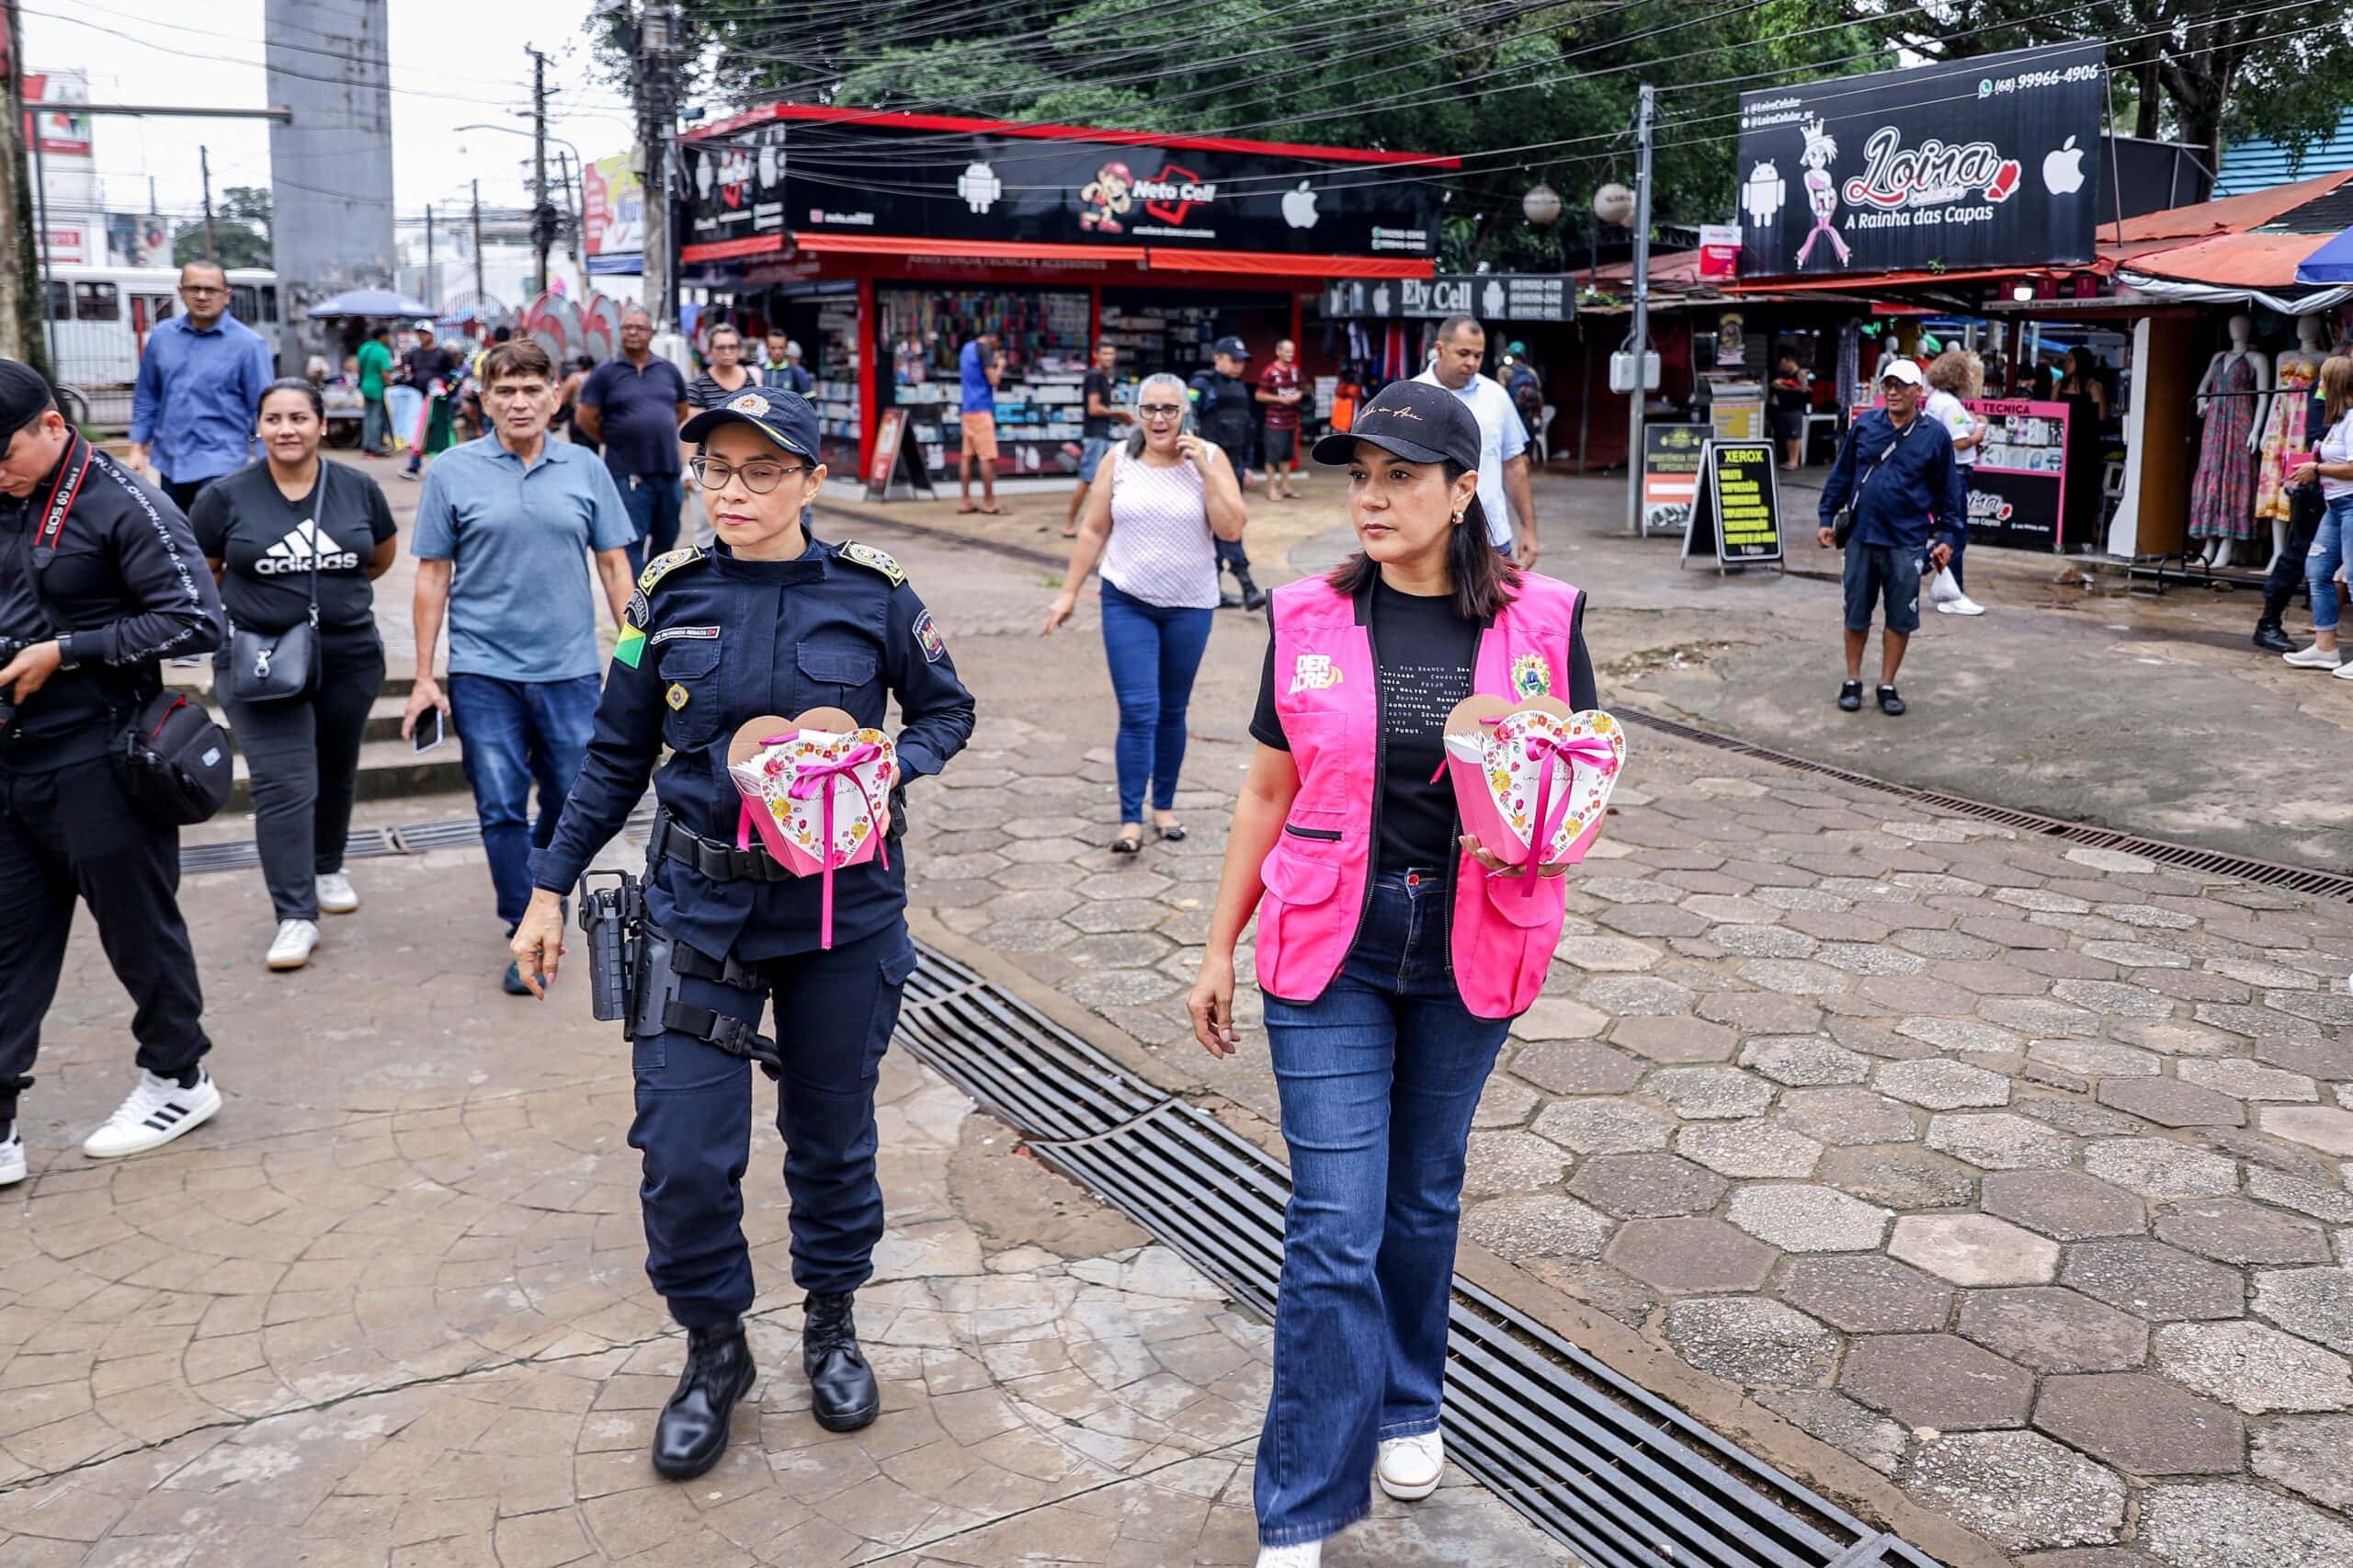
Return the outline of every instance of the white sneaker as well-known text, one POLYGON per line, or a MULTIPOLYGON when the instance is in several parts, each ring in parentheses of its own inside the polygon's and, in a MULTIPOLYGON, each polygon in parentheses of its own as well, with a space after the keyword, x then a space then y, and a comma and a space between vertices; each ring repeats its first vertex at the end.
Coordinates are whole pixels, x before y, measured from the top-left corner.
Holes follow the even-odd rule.
POLYGON ((1952 600, 1938 603, 1936 608, 1941 613, 1966 616, 1979 616, 1985 613, 1984 608, 1963 595, 1952 600))
POLYGON ((2338 668, 2343 663, 2342 654, 2336 650, 2324 650, 2315 645, 2296 652, 2281 655, 2284 662, 2291 666, 2332 670, 2338 668))
POLYGON ((83 1152, 91 1158, 113 1158, 146 1152, 168 1142, 210 1119, 222 1107, 222 1096, 209 1074, 200 1069, 196 1085, 183 1090, 175 1081, 142 1071, 138 1084, 108 1119, 84 1142, 83 1152))
POLYGON ((1256 1561, 1256 1568, 1321 1568, 1323 1542, 1319 1541, 1283 1546, 1262 1546, 1256 1561))
POLYGON ((2353 662, 2342 663, 2331 673, 2336 678, 2353 681, 2353 662))
POLYGON ((320 939, 320 928, 316 923, 301 919, 289 919, 279 922, 275 937, 267 952, 267 966, 273 971, 289 971, 306 966, 320 939))
POLYGON ((1379 1443, 1376 1478, 1382 1491, 1395 1500, 1415 1501, 1427 1497, 1438 1486, 1443 1466, 1442 1437, 1435 1430, 1426 1434, 1383 1440, 1379 1443))
POLYGON ((0 1188, 25 1181, 28 1172, 27 1157, 20 1130, 12 1127, 9 1136, 5 1142, 0 1142, 0 1188))
POLYGON ((347 873, 337 872, 320 874, 315 880, 318 904, 323 913, 337 915, 354 913, 359 907, 360 900, 347 873))

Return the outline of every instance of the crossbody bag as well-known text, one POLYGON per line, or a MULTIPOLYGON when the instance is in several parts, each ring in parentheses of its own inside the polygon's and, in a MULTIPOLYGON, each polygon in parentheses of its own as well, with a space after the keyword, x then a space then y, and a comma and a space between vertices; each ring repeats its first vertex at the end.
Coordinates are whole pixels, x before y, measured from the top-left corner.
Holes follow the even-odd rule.
POLYGON ((1859 479, 1846 504, 1834 517, 1833 528, 1835 547, 1843 550, 1847 545, 1855 527, 1858 509, 1865 488, 1895 448, 1900 445, 1922 420, 1917 415, 1889 441, 1866 472, 1859 479))
POLYGON ((233 623, 216 668, 227 699, 256 704, 291 700, 308 695, 319 679, 318 605, 319 574, 325 546, 333 541, 317 521, 326 511, 328 465, 323 460, 310 511, 313 534, 305 619, 282 631, 268 634, 233 623))

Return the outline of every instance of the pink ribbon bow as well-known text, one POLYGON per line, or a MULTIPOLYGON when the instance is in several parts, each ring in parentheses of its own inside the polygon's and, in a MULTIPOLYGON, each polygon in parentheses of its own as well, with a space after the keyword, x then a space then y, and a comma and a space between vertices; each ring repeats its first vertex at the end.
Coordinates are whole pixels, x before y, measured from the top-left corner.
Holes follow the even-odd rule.
POLYGON ((1565 790, 1557 801, 1552 798, 1553 760, 1573 766, 1579 761, 1598 769, 1615 762, 1615 750, 1608 741, 1597 736, 1559 737, 1541 731, 1530 734, 1524 743, 1527 760, 1539 764, 1539 779, 1535 802, 1536 831, 1531 839, 1530 862, 1520 891, 1523 897, 1530 896, 1544 856, 1568 811, 1571 800, 1565 790))
MULTIPOLYGON (((879 821, 880 812, 870 790, 855 770, 881 756, 882 747, 868 741, 853 746, 835 758, 800 766, 788 793, 792 799, 806 800, 821 791, 821 949, 829 949, 832 944, 834 898, 833 877, 838 857, 835 838, 835 780, 845 776, 858 789, 868 808, 870 819, 879 821)), ((752 829, 751 802, 747 797, 739 814, 738 849, 748 848, 752 829)), ((878 842, 875 848, 881 867, 888 870, 887 841, 878 842)), ((765 747, 784 744, 795 738, 790 734, 769 737, 758 743, 765 747)), ((772 774, 782 770, 781 760, 771 758, 767 768, 772 774)))

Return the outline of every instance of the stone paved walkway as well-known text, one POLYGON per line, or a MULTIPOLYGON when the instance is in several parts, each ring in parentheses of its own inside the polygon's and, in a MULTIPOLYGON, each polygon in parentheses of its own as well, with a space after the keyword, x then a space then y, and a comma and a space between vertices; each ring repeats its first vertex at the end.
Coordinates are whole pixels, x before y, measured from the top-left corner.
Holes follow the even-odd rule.
MULTIPOLYGON (((2343 1028, 2353 1021, 2353 911, 1905 807, 1885 796, 1671 741, 1637 728, 1611 833, 1576 879, 1558 963, 1487 1092, 1471 1149, 1466 1239, 1627 1324, 2014 1554, 2131 1542, 2136 1551, 2026 1559, 2079 1567, 2353 1564, 2353 1052, 2343 1028)), ((1123 864, 1098 848, 1116 815, 1097 781, 1106 757, 1057 727, 997 721, 949 777, 952 826, 915 866, 940 924, 1095 1010, 1160 1064, 1159 1078, 1278 1115, 1260 1038, 1221 1064, 1191 1044, 1181 1013, 1220 860, 1222 790, 1196 795, 1194 839, 1123 864)), ((1193 777, 1225 781, 1233 748, 1207 745, 1193 777)))
MULTIPOLYGON (((6 1196, 0 1232, 0 1565, 503 1564, 896 1564, 998 1568, 1045 1562, 1120 1568, 1249 1564, 1256 1554, 1249 1484, 1271 1335, 1193 1269, 1022 1153, 1006 1130, 901 1052, 885 1059, 881 1127, 890 1229, 858 1306, 863 1337, 884 1384, 883 1415, 862 1434, 826 1435, 807 1415, 775 1132, 755 1136, 748 1225, 762 1290, 751 1329, 762 1372, 722 1466, 690 1485, 658 1481, 644 1456, 653 1418, 676 1377, 683 1344, 644 1282, 625 1049, 567 972, 547 1011, 501 995, 478 854, 356 862, 365 909, 331 926, 319 960, 299 976, 267 975, 246 938, 267 915, 256 872, 206 874, 188 882, 228 1107, 213 1123, 156 1155, 100 1165, 70 1147, 121 1092, 125 1008, 87 932, 80 936, 26 1121, 36 1174, 6 1196)), ((1386 1506, 1328 1559, 1336 1564, 1563 1562, 1567 1559, 1485 1492, 1455 1477, 1412 1511, 1386 1506)))

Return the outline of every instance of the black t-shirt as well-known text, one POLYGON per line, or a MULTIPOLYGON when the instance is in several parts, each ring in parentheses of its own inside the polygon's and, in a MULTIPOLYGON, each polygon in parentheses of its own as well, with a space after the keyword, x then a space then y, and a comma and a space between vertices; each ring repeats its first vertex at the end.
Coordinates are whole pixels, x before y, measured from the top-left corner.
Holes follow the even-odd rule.
POLYGON ((429 393, 431 381, 447 377, 456 369, 459 361, 449 350, 437 345, 429 347, 422 346, 411 348, 404 358, 409 375, 409 383, 421 392, 429 393))
POLYGON ((198 499, 188 518, 203 555, 227 563, 220 591, 233 624, 270 634, 286 630, 306 618, 312 565, 317 563, 320 626, 323 633, 373 634, 372 587, 366 571, 377 543, 394 536, 397 528, 385 495, 372 479, 341 464, 322 460, 318 488, 305 500, 290 503, 278 490, 266 461, 256 461, 213 483, 198 499))
POLYGON ((1794 384, 1785 380, 1778 373, 1768 391, 1769 403, 1773 413, 1781 416, 1802 415, 1810 411, 1811 396, 1805 386, 1802 374, 1794 379, 1794 384))
MULTIPOLYGON (((1108 409, 1113 403, 1113 389, 1108 377, 1097 368, 1086 372, 1082 395, 1082 408, 1089 408, 1097 397, 1108 409)), ((1107 439, 1111 436, 1113 421, 1108 415, 1098 416, 1089 413, 1083 415, 1083 437, 1086 439, 1107 439)))
MULTIPOLYGON (((1458 824, 1451 783, 1442 773, 1444 725, 1454 706, 1472 693, 1481 625, 1458 614, 1451 596, 1420 597, 1398 592, 1384 582, 1375 585, 1370 626, 1378 658, 1384 767, 1376 868, 1380 872, 1452 866, 1458 824)), ((1267 745, 1290 750, 1277 708, 1274 644, 1270 635, 1251 734, 1267 745)), ((1580 599, 1572 642, 1569 701, 1579 710, 1597 707, 1597 686, 1582 634, 1583 603, 1580 599)))

